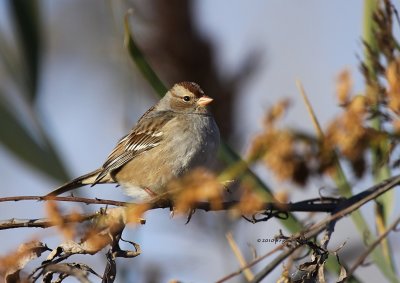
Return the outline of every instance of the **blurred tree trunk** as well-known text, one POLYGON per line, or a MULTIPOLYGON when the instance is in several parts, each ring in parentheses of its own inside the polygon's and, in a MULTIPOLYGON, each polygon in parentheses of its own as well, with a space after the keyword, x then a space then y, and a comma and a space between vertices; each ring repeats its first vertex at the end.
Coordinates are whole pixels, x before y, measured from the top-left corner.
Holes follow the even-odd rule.
POLYGON ((215 52, 211 42, 201 36, 194 23, 194 1, 180 0, 172 0, 168 1, 158 0, 146 1, 147 7, 143 8, 144 2, 132 0, 133 7, 137 8, 140 15, 151 27, 151 32, 141 35, 138 41, 153 67, 168 86, 180 81, 193 81, 199 84, 207 94, 216 99, 212 107, 219 110, 214 112, 223 138, 228 139, 233 135, 234 128, 232 123, 234 102, 238 92, 238 87, 249 73, 249 68, 240 68, 246 71, 241 71, 229 79, 220 75, 216 67, 215 52))

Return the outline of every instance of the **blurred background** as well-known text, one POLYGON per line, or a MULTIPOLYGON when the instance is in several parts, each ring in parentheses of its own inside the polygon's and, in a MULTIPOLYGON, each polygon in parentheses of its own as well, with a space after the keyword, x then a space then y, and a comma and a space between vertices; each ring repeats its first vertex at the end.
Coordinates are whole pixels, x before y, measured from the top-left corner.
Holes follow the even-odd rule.
MULTIPOLYGON (((176 82, 187 80, 199 83, 207 94, 216 99, 212 109, 224 138, 239 154, 245 155, 253 137, 261 128, 265 111, 279 99, 287 97, 293 102, 285 122, 291 127, 314 132, 308 114, 295 85, 296 78, 303 83, 322 125, 339 113, 335 96, 336 77, 344 68, 351 71, 356 92, 361 91, 362 79, 358 71, 362 49, 362 27, 363 1, 276 1, 203 0, 199 1, 59 0, 25 1, 0 1, 0 156, 1 196, 43 195, 67 180, 92 170, 101 165, 118 140, 126 133, 143 113, 159 99, 136 69, 123 45, 123 17, 129 7, 134 9, 131 25, 137 42, 164 83, 169 87, 176 82)), ((274 220, 254 225, 240 219, 234 220, 222 212, 196 212, 191 222, 185 226, 185 218, 169 218, 169 210, 150 210, 146 215, 147 225, 125 229, 124 237, 141 245, 143 253, 137 258, 118 261, 117 282, 166 282, 174 278, 187 282, 212 282, 237 269, 239 265, 225 238, 225 233, 231 231, 247 259, 251 259, 253 250, 261 255, 274 248, 274 243, 258 243, 257 238, 273 238, 283 226, 274 220)), ((40 237, 52 248, 61 240, 54 230, 19 229, 2 231, 0 235, 0 255, 8 253, 24 241, 40 237)), ((255 166, 255 170, 264 181, 276 190, 284 189, 289 192, 291 202, 318 195, 319 187, 333 185, 322 180, 315 180, 307 186, 307 190, 300 190, 291 184, 278 183, 264 168, 255 166)), ((19 203, 0 203, 0 218, 39 218, 45 216, 42 203, 23 202, 19 203)), ((360 238, 351 228, 350 220, 346 219, 338 223, 331 245, 333 250, 344 241, 359 252, 362 245, 360 238)), ((105 185, 78 190, 80 195, 128 201, 119 188, 105 185)), ((371 266, 356 274, 367 282, 383 280, 381 275, 371 266)), ((101 275, 106 261, 102 256, 86 256, 85 260, 101 275)), ((88 211, 97 208, 72 204, 61 204, 66 212, 73 210, 88 211)), ((394 239, 395 254, 400 254, 400 239, 394 239)), ((342 256, 351 263, 351 249, 347 249, 342 256)), ((239 276, 230 282, 243 282, 243 277, 239 276)), ((271 278, 279 278, 280 267, 271 278)), ((300 213, 298 218, 307 219, 309 215, 300 213)), ((269 260, 255 267, 256 272, 269 260)))

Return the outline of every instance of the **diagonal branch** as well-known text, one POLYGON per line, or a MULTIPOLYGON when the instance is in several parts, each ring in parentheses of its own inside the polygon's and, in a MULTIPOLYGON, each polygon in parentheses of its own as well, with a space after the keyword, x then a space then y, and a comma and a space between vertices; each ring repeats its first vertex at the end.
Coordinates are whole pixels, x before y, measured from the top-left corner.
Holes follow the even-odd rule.
POLYGON ((368 248, 357 260, 354 264, 350 269, 347 276, 351 276, 354 272, 365 260, 371 253, 383 240, 387 238, 388 234, 392 231, 396 230, 396 228, 400 223, 400 217, 398 217, 386 230, 386 231, 379 236, 368 248))
MULTIPOLYGON (((382 182, 348 199, 344 199, 337 207, 332 215, 324 219, 305 231, 300 232, 290 238, 291 241, 298 239, 307 240, 317 236, 328 227, 332 223, 336 222, 340 219, 353 212, 369 201, 378 197, 396 186, 400 183, 400 175, 397 175, 382 182)), ((236 271, 229 274, 217 281, 220 282, 224 282, 242 273, 246 269, 253 266, 266 258, 276 252, 283 249, 286 244, 284 242, 266 254, 254 260, 236 271)), ((270 272, 270 264, 255 276, 254 282, 260 282, 255 280, 256 278, 261 280, 263 278, 270 272)), ((284 252, 275 259, 272 263, 278 262, 278 264, 290 255, 294 250, 291 249, 284 252)), ((389 227, 391 231, 400 223, 396 221, 394 224, 389 227)))

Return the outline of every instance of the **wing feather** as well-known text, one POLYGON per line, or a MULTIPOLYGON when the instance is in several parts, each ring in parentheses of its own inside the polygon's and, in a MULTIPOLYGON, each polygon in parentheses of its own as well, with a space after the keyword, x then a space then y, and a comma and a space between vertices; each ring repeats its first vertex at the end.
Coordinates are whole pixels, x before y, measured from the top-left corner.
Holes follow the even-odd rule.
POLYGON ((172 120, 175 116, 172 111, 163 111, 154 113, 150 112, 146 112, 142 117, 137 124, 131 131, 131 132, 120 140, 112 152, 110 153, 102 167, 102 170, 94 182, 93 185, 101 181, 107 175, 120 168, 140 154, 149 150, 159 145, 163 139, 164 135, 162 130, 165 125, 172 120))

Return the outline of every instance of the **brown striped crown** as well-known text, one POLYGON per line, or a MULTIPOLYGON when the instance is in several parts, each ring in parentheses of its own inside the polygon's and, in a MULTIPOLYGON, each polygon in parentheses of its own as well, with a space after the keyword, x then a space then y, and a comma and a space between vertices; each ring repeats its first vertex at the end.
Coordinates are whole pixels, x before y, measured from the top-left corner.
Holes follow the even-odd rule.
POLYGON ((181 83, 176 84, 185 88, 192 93, 198 98, 199 98, 205 95, 203 90, 201 89, 199 85, 193 82, 179 82, 181 83))

